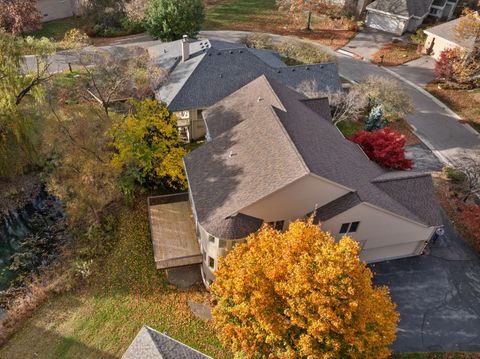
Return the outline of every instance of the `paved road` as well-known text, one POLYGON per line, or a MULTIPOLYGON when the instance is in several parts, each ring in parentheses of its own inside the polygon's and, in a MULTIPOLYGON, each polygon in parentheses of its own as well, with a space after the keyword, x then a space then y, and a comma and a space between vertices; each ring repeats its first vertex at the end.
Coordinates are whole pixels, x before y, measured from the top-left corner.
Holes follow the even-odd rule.
MULTIPOLYGON (((453 113, 444 105, 435 100, 423 91, 411 84, 403 82, 405 87, 411 96, 414 104, 415 112, 407 117, 408 122, 413 126, 421 139, 442 159, 448 162, 455 163, 460 161, 463 151, 470 153, 475 153, 480 150, 480 138, 479 134, 460 123, 453 113)), ((348 56, 338 54, 337 57, 339 65, 339 70, 342 75, 351 80, 357 81, 361 81, 370 75, 377 75, 384 76, 400 80, 392 72, 368 62, 356 60, 348 56)))

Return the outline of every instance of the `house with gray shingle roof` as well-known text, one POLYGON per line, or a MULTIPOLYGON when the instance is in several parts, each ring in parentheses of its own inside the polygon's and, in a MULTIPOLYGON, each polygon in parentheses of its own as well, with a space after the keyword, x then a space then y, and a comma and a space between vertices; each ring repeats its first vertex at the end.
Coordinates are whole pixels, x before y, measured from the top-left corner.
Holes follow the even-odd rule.
POLYGON ((213 280, 218 258, 261 227, 263 223, 268 223, 280 230, 286 229, 289 222, 314 214, 317 223, 337 237, 349 234, 362 245, 361 259, 372 262, 421 254, 428 242, 442 222, 430 175, 411 171, 388 171, 368 159, 359 146, 345 139, 328 116, 328 102, 324 99, 310 99, 272 78, 262 75, 204 111, 208 142, 187 155, 184 160, 189 186, 189 196, 203 259, 202 270, 206 285, 213 280))
POLYGON ((367 12, 366 23, 367 26, 373 28, 398 35, 401 35, 406 32, 415 32, 416 30, 428 16, 443 20, 447 20, 451 19, 458 4, 458 0, 375 0, 366 7, 367 12))
POLYGON ((212 359, 212 358, 176 340, 145 325, 144 325, 135 338, 125 353, 123 354, 122 359, 212 359))
POLYGON ((319 91, 341 91, 341 83, 335 63, 328 63, 294 66, 286 66, 277 53, 267 50, 247 48, 245 45, 213 40, 194 40, 184 39, 167 43, 163 43, 149 48, 150 56, 154 64, 163 69, 169 74, 166 79, 156 90, 156 99, 165 102, 171 111, 177 113, 179 130, 184 140, 198 139, 203 137, 206 132, 202 114, 204 110, 242 87, 261 75, 266 75, 286 85, 295 87, 305 80, 315 80, 319 91))
POLYGON ((474 48, 476 41, 480 41, 473 36, 464 38, 458 36, 456 29, 462 19, 457 17, 457 19, 434 26, 425 30, 427 37, 425 43, 425 47, 435 59, 439 59, 440 55, 444 50, 457 48, 458 49, 469 52, 474 48))

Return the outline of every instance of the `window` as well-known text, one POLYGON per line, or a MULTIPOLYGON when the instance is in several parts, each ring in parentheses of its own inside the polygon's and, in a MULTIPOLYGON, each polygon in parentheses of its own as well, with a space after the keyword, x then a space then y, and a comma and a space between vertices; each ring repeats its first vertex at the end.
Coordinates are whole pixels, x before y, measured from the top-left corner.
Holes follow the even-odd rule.
POLYGON ((219 240, 219 248, 225 248, 226 246, 226 241, 224 240, 219 240))
POLYGON ((215 237, 210 235, 208 237, 208 241, 211 243, 215 243, 215 237))
POLYGON ((209 255, 208 260, 208 264, 211 269, 214 269, 215 265, 215 260, 211 257, 209 255))
POLYGON ((340 234, 353 233, 357 231, 358 227, 360 222, 356 221, 357 222, 348 223, 344 223, 342 224, 339 232, 340 234))
POLYGON ((281 231, 283 230, 284 226, 284 220, 280 221, 268 222, 269 225, 276 230, 281 231))

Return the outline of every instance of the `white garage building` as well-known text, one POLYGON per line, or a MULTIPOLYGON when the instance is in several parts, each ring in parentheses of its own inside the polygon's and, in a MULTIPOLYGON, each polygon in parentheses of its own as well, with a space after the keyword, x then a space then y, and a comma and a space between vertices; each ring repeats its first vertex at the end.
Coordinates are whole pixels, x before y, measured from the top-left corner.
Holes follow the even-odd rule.
POLYGON ((431 16, 443 20, 449 20, 452 16, 459 0, 376 0, 366 7, 367 12, 366 23, 368 27, 399 35, 399 36, 406 32, 415 32, 418 27, 423 23, 427 16, 431 16))

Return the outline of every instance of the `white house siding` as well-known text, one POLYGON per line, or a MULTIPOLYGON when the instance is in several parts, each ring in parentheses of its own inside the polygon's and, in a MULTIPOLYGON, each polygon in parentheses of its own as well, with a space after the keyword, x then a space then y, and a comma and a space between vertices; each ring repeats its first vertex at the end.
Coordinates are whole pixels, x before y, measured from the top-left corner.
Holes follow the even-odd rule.
POLYGON ((48 21, 70 17, 75 14, 75 0, 38 0, 37 6, 42 17, 41 21, 48 21))
POLYGON ((432 34, 428 34, 426 31, 427 34, 427 38, 425 42, 425 51, 429 50, 432 44, 433 40, 435 40, 433 44, 431 56, 435 58, 437 60, 439 59, 440 55, 444 50, 449 49, 457 48, 460 47, 456 44, 450 41, 432 34))
POLYGON ((240 212, 254 217, 263 219, 266 222, 285 220, 287 221, 304 217, 308 213, 312 212, 316 208, 320 207, 349 192, 346 188, 310 174, 309 174, 255 203, 240 210, 240 212))
POLYGON ((367 9, 366 26, 376 29, 391 33, 398 35, 402 35, 406 30, 408 19, 401 18, 386 14, 375 12, 367 9))
POLYGON ((328 220, 321 224, 322 229, 329 231, 338 239, 344 236, 339 233, 342 224, 359 221, 360 223, 356 232, 349 234, 352 238, 360 242, 363 247, 360 257, 363 261, 373 262, 396 258, 412 256, 420 254, 426 243, 431 237, 435 229, 432 227, 427 227, 395 215, 365 203, 362 203, 328 220))

